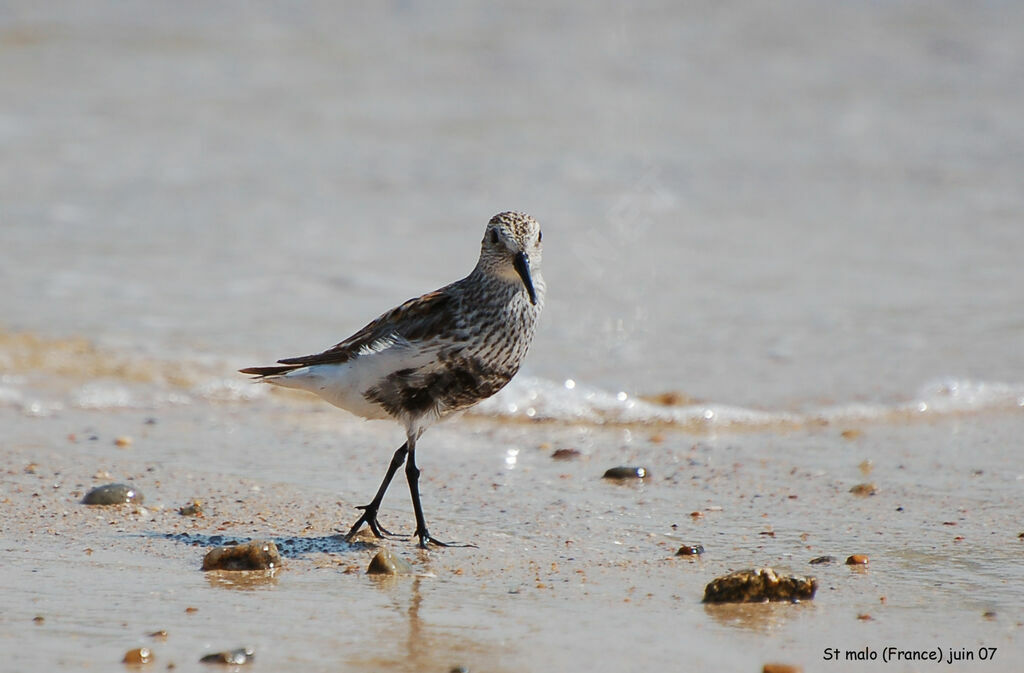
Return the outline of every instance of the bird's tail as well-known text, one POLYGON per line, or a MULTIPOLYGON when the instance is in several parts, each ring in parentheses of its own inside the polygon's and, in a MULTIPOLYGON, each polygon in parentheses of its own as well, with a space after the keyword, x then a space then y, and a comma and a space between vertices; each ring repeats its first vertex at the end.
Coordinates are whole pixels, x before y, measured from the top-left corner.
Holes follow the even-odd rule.
POLYGON ((250 367, 239 370, 240 373, 253 375, 261 379, 279 376, 287 373, 297 368, 295 365, 278 365, 276 366, 254 367, 250 367))

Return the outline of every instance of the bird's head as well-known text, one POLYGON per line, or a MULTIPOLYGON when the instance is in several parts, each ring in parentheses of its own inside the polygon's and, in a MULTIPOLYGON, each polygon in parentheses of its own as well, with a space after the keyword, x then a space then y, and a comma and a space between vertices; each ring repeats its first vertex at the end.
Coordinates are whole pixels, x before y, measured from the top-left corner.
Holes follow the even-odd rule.
MULTIPOLYGON (((538 304, 538 292, 534 282, 540 280, 541 245, 541 231, 539 223, 532 217, 526 214, 512 211, 497 214, 488 223, 482 243, 479 267, 486 273, 523 284, 533 305, 538 304)), ((543 285, 541 281, 538 285, 543 293, 543 285)))

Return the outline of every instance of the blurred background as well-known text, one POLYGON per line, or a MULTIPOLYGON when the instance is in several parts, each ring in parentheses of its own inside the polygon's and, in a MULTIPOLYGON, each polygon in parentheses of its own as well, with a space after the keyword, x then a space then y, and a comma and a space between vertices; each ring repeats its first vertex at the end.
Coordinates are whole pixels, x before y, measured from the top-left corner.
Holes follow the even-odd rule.
POLYGON ((1024 383, 1024 188, 1024 5, 1016 2, 595 2, 564 8, 542 3, 441 3, 107 2, 0 2, 0 329, 50 339, 81 339, 143 359, 206 363, 218 377, 234 368, 324 349, 399 302, 461 277, 473 267, 486 220, 503 209, 528 211, 543 224, 548 304, 524 375, 561 385, 567 378, 627 396, 676 390, 715 403, 777 410, 912 399, 922 388, 1024 383))

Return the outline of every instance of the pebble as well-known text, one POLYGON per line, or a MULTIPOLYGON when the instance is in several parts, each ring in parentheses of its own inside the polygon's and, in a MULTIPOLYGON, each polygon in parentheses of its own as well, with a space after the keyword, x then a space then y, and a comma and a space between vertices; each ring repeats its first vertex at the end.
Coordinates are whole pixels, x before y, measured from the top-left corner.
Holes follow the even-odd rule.
POLYGON ((217 547, 206 554, 203 560, 202 569, 206 571, 211 570, 221 570, 236 571, 272 569, 281 566, 281 558, 276 545, 271 541, 254 540, 247 543, 229 546, 217 547))
POLYGON ((127 436, 120 436, 115 439, 115 446, 122 448, 126 448, 131 446, 133 441, 131 437, 127 436))
POLYGON ((84 496, 82 503, 88 505, 114 505, 131 503, 140 504, 145 500, 143 494, 135 488, 126 484, 113 483, 95 487, 84 496))
POLYGON ((802 673, 803 669, 798 666, 788 664, 776 663, 767 663, 763 665, 762 673, 802 673))
POLYGON ((706 586, 703 602, 708 603, 735 602, 796 601, 813 599, 818 586, 817 579, 813 577, 789 576, 780 576, 773 568, 764 567, 736 571, 715 579, 706 586))
POLYGON ((582 454, 579 450, 572 448, 565 448, 556 450, 551 454, 551 458, 555 460, 561 460, 563 461, 576 459, 582 454))
POLYGON ((604 474, 602 478, 613 480, 644 479, 649 476, 647 469, 639 466, 618 466, 607 470, 604 474))
POLYGON ((251 663, 254 657, 254 650, 251 648, 238 648, 233 650, 210 654, 203 656, 200 660, 201 663, 206 663, 232 665, 243 665, 251 663))
POLYGON ((705 551, 703 546, 698 544, 693 546, 687 545, 682 545, 677 552, 675 556, 685 556, 702 555, 705 551))
POLYGON ((145 647, 141 647, 127 651, 124 656, 123 663, 127 664, 138 665, 151 663, 153 660, 153 655, 150 649, 145 647))
POLYGON ((412 567, 405 559, 398 555, 394 554, 388 549, 383 549, 374 556, 369 565, 366 572, 370 574, 399 575, 407 575, 415 573, 412 567))
POLYGON ((684 393, 675 391, 669 391, 658 394, 641 396, 641 400, 665 406, 683 406, 693 404, 698 400, 684 393))
POLYGON ((835 557, 827 555, 810 559, 809 564, 816 565, 821 565, 830 564, 836 561, 835 557))
POLYGON ((869 556, 862 554, 853 554, 845 560, 846 565, 861 565, 869 563, 869 556))
POLYGON ((186 505, 179 508, 178 513, 183 516, 203 517, 204 513, 202 509, 202 502, 199 500, 193 500, 186 505))
POLYGON ((851 487, 849 492, 858 496, 872 496, 877 494, 878 490, 877 485, 873 483, 862 483, 851 487))

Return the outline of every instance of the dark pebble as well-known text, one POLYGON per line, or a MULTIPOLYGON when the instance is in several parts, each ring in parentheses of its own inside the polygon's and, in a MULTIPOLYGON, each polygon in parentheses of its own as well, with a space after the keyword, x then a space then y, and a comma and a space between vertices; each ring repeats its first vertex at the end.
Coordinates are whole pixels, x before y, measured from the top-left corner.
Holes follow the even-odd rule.
POLYGON ((135 488, 126 484, 112 483, 93 488, 84 496, 82 503, 88 505, 114 505, 130 503, 141 504, 144 500, 143 494, 135 488))
POLYGON ((700 555, 704 553, 704 547, 701 545, 682 545, 676 553, 677 556, 687 556, 700 555))
POLYGON ((605 479, 617 480, 640 479, 644 479, 650 475, 646 468, 637 466, 619 466, 607 470, 602 477, 605 479))
POLYGON ((204 513, 202 509, 202 503, 198 500, 194 500, 186 505, 179 508, 178 513, 183 516, 203 517, 204 513))
POLYGON ((821 565, 830 564, 836 561, 835 557, 827 555, 810 559, 809 564, 816 565, 821 565))
POLYGON ((551 458, 555 460, 559 460, 563 461, 576 459, 582 454, 579 450, 571 448, 565 448, 556 450, 551 454, 551 458))
POLYGON ((203 656, 200 660, 201 663, 233 665, 244 665, 252 662, 254 655, 254 650, 251 648, 238 648, 234 650, 216 653, 203 656))
POLYGON ((272 569, 281 566, 281 558, 275 543, 268 541, 255 540, 247 543, 216 548, 207 553, 203 560, 202 570, 206 571, 211 570, 221 570, 236 571, 272 569))
POLYGON ((773 568, 764 567, 736 571, 715 579, 706 586, 703 603, 739 602, 791 601, 808 600, 814 597, 818 584, 815 577, 779 576, 773 568))
POLYGON ((382 549, 372 559, 367 569, 367 574, 404 575, 413 574, 414 571, 412 567, 405 559, 398 555, 394 554, 389 549, 382 549))

